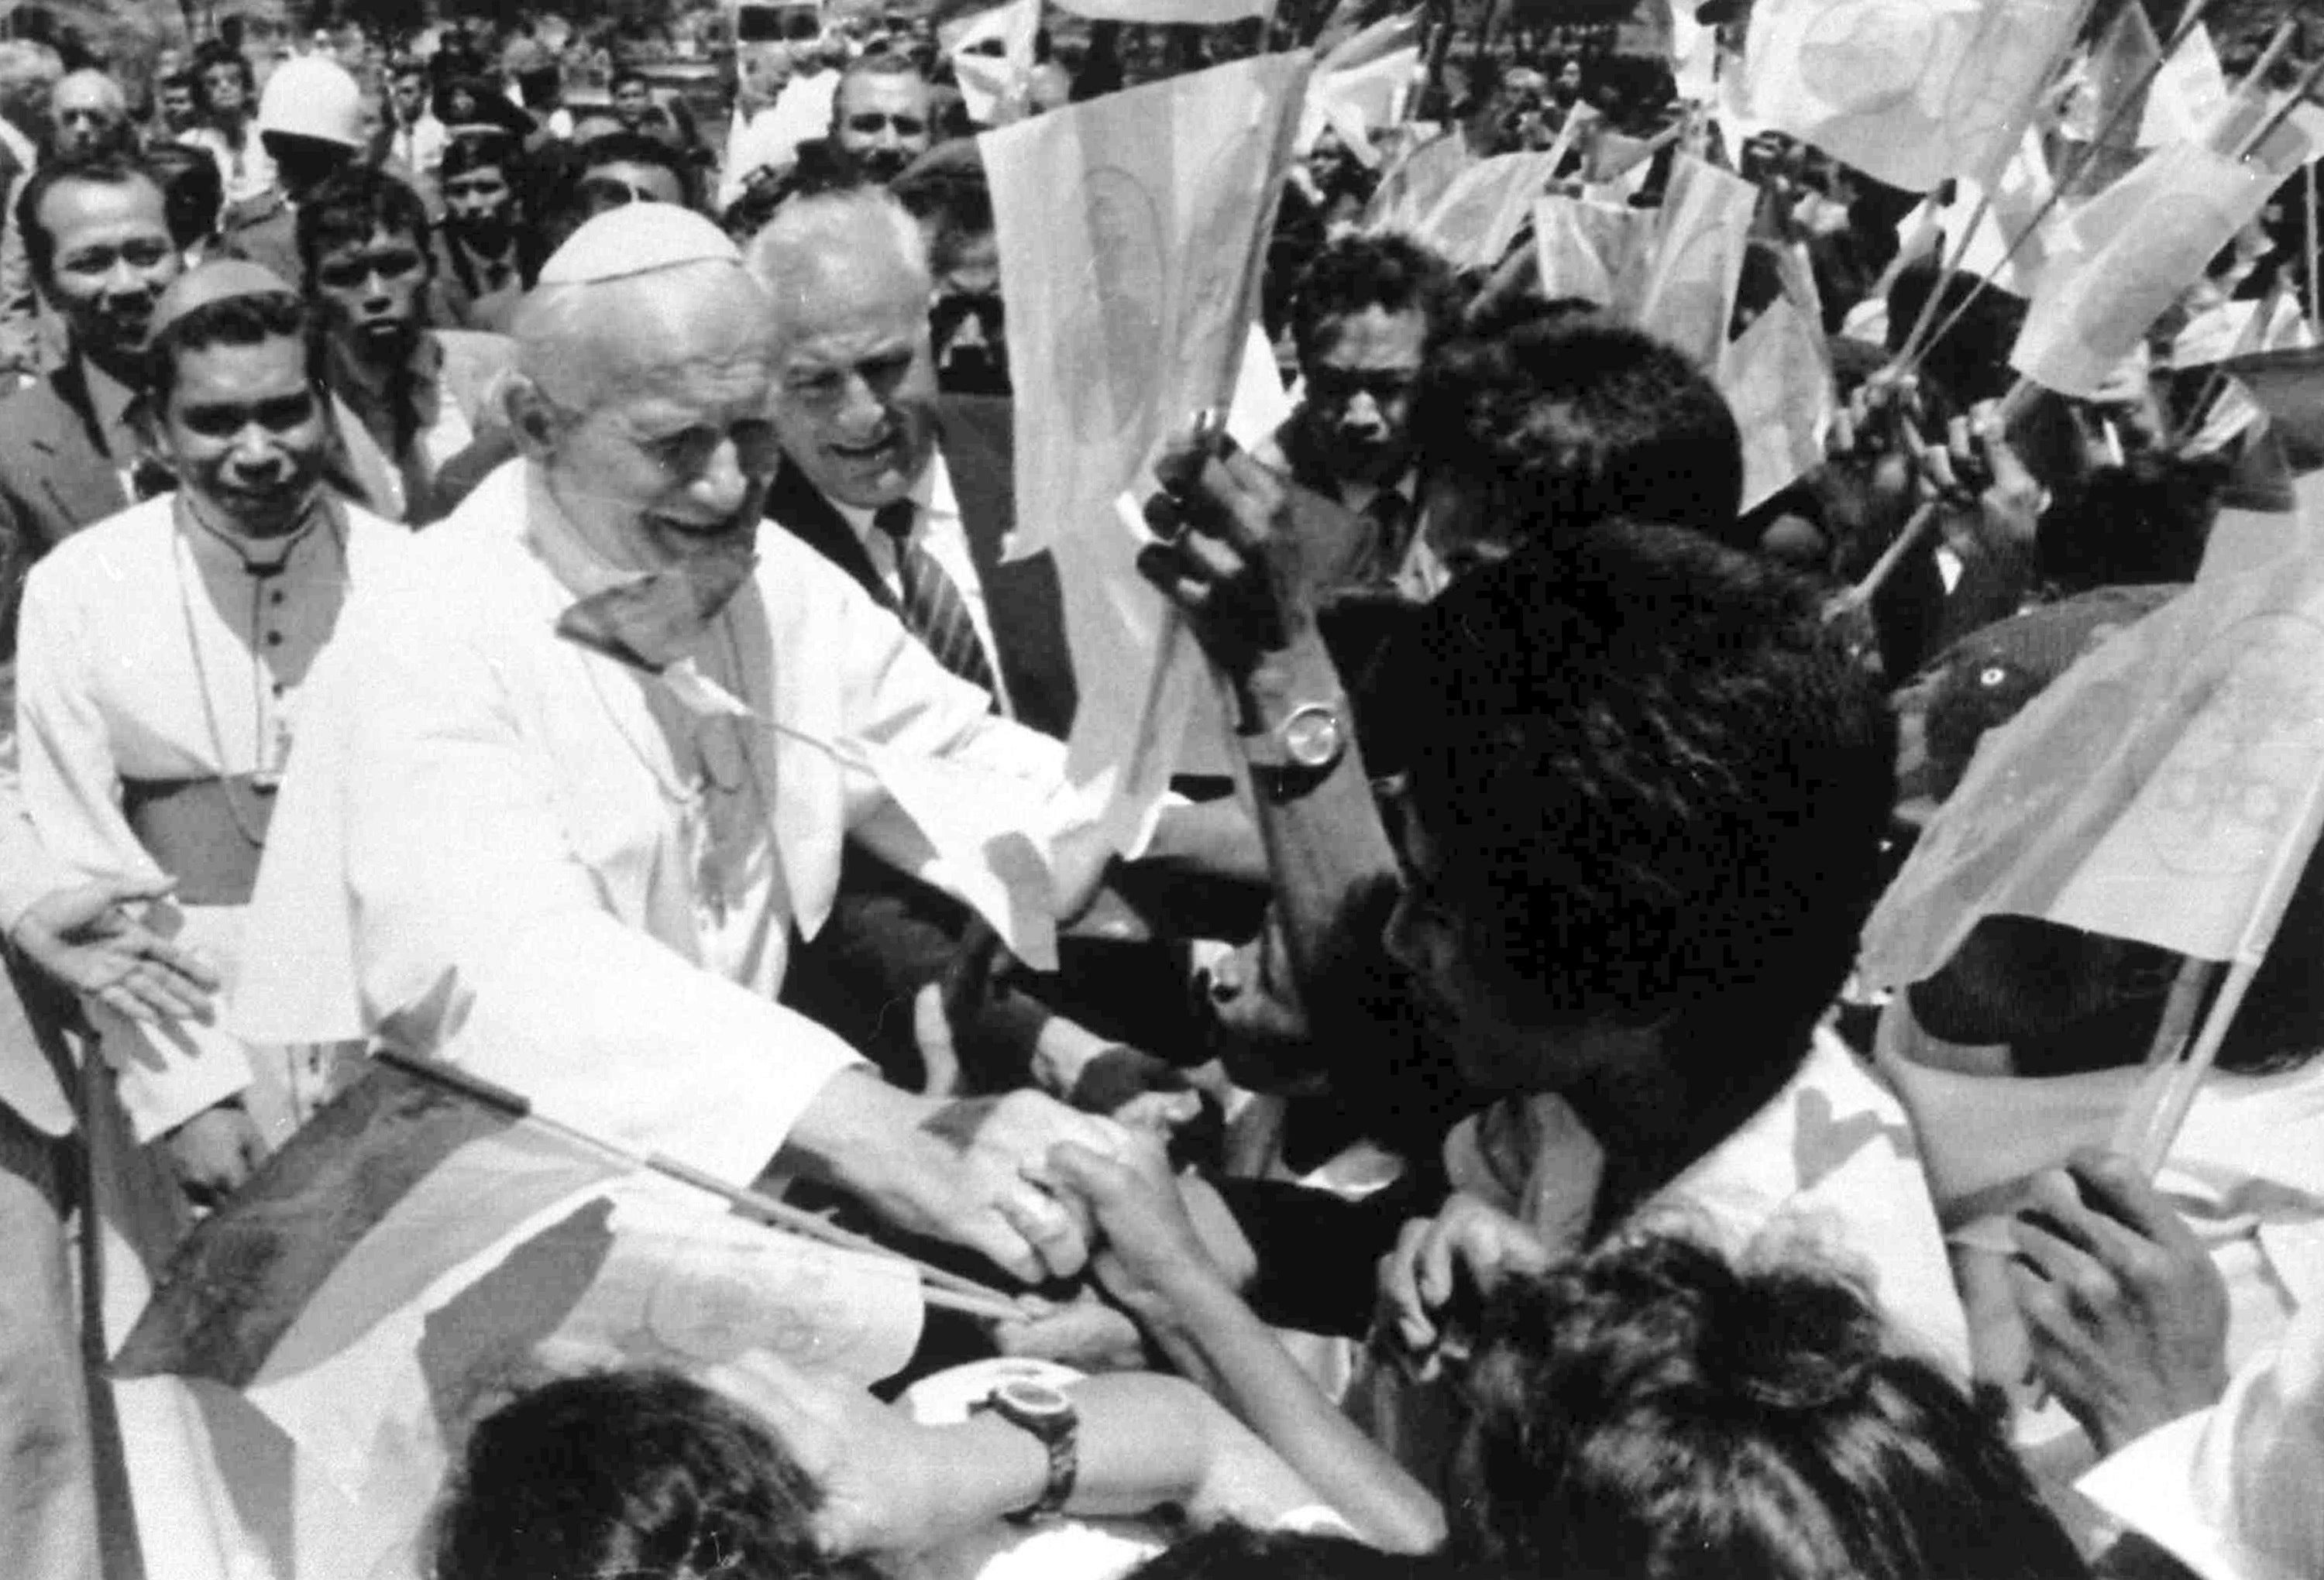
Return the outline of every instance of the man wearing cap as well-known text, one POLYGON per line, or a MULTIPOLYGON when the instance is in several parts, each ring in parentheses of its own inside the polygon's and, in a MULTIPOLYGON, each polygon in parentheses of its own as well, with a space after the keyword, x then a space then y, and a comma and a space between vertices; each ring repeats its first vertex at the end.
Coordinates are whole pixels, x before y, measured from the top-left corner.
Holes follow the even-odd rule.
POLYGON ((332 174, 355 162, 366 144, 360 85, 343 67, 322 56, 307 56, 283 61, 268 78, 261 96, 256 123, 263 145, 274 164, 277 190, 271 198, 238 215, 224 238, 226 253, 260 263, 280 279, 295 280, 302 275, 295 225, 299 202, 332 174))
POLYGON ((1024 1171, 1068 1135, 1112 1148, 1115 1130, 1032 1094, 953 1106, 885 1085, 838 1039, 776 1004, 794 926, 812 936, 828 911, 847 837, 927 872, 928 849, 863 753, 945 780, 947 809, 1004 827, 1031 825, 1059 800, 1063 748, 990 713, 985 694, 954 679, 844 574, 761 518, 775 461, 767 300, 711 221, 676 206, 635 203, 589 220, 549 260, 519 320, 509 414, 523 452, 415 545, 397 584, 357 595, 312 694, 258 895, 248 961, 273 963, 236 1011, 245 1035, 306 1041, 373 1033, 525 1094, 546 1113, 741 1184, 777 1163, 848 1190, 886 1222, 967 1245, 1026 1279, 1070 1272, 1087 1254, 1083 1225, 1024 1171))
MULTIPOLYGON (((154 316, 150 430, 181 486, 101 520, 39 562, 24 585, 16 705, 25 801, 47 854, 88 882, 176 883, 185 941, 233 977, 235 927, 255 874, 301 681, 334 627, 345 596, 403 545, 400 529, 330 495, 322 483, 330 432, 327 400, 300 299, 281 280, 248 262, 219 261, 183 276, 163 294, 154 316)), ((182 1181, 200 1199, 235 1185, 262 1137, 279 1143, 299 1116, 290 1064, 256 1058, 213 1026, 186 1023, 159 1036, 99 1005, 94 1010, 136 1143, 168 1137, 182 1181)))
MULTIPOLYGON (((320 483, 328 427, 300 301, 281 280, 249 262, 226 260, 180 277, 152 312, 152 440, 183 487, 108 517, 42 560, 26 585, 15 712, 25 804, 44 863, 101 894, 158 896, 147 920, 196 958, 189 968, 232 1004, 241 916, 263 842, 300 689, 351 586, 368 581, 405 542, 402 531, 325 494, 320 483)), ((107 1225, 96 1291, 106 1348, 121 1340, 195 1207, 217 1202, 327 1095, 340 1051, 245 1045, 208 1016, 162 1012, 107 989, 83 999, 112 1078, 88 1080, 81 1137, 93 1192, 83 1207, 107 1225)), ((180 1532, 208 1529, 215 1484, 169 1389, 120 1389, 114 1397, 140 1527, 180 1532)), ((207 1556, 187 1552, 173 1572, 207 1573, 207 1556)))

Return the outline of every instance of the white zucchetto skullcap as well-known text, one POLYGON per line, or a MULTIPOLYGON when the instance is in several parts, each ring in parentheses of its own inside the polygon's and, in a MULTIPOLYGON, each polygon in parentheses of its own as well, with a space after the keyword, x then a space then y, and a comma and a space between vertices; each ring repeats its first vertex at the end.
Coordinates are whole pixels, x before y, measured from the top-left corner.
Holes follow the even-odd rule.
POLYGON ((633 277, 687 264, 708 262, 741 262, 741 253, 733 241, 713 221, 686 207, 660 202, 635 202, 610 209, 586 221, 547 260, 537 279, 541 286, 596 283, 633 277))

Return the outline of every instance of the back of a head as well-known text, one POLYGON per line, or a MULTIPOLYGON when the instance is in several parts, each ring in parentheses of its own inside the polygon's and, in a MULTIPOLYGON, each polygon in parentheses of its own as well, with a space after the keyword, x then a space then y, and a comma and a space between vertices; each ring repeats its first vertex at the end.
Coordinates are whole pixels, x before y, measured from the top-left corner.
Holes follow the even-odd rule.
POLYGON ((1262 1530, 1228 1521, 1185 1538, 1133 1570, 1127 1580, 1417 1580, 1440 1569, 1433 1558, 1387 1553, 1345 1535, 1291 1530, 1262 1530))
POLYGON ((1452 1502, 1464 1544, 1502 1573, 1650 1580, 2078 1580, 2088 1572, 1994 1424, 1927 1360, 1891 1351, 1878 1317, 1855 1287, 1808 1268, 1739 1272, 1713 1253, 1674 1239, 1619 1241, 1539 1281, 1506 1289, 1490 1308, 1470 1390, 1478 1412, 1459 1468, 1471 1482, 1452 1502))
POLYGON ((1711 381, 1683 354, 1641 331, 1603 317, 1563 317, 1527 323, 1490 337, 1463 337, 1432 359, 1415 394, 1416 437, 1425 472, 1463 480, 1485 491, 1517 537, 1561 537, 1619 516, 1688 528, 1736 547, 1743 483, 1742 437, 1730 410, 1711 381))
POLYGON ((1880 879, 1879 849, 1895 795, 1895 725, 1881 697, 1821 621, 1815 589, 1776 567, 1676 528, 1609 522, 1540 545, 1457 581, 1433 602, 1388 684, 1406 701, 1397 743, 1407 761, 1412 804, 1440 853, 1442 901, 1464 917, 1470 961, 1513 1018, 1547 1028, 1672 1022, 1665 1042, 1676 1060, 1724 1060, 1731 1089, 1781 1081, 1845 976, 1880 879))
POLYGON ((810 1580, 849 1572, 820 1555, 809 1521, 822 1497, 774 1436, 738 1407, 700 1385, 668 1372, 623 1372, 552 1382, 503 1407, 476 1426, 433 1522, 434 1580, 543 1580, 549 1576, 621 1575, 629 1580, 810 1580))
POLYGON ((20 39, 0 40, 0 113, 14 122, 26 123, 42 107, 48 92, 64 77, 64 65, 57 51, 44 44, 20 39))

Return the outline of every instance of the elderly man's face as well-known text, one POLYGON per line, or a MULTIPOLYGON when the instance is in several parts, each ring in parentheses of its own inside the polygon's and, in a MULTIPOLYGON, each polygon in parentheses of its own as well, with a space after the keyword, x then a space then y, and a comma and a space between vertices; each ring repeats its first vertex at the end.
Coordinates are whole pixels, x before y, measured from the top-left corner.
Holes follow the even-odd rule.
POLYGON ((314 296, 329 331, 346 350, 363 361, 383 364, 400 362, 410 354, 425 324, 429 257, 422 239, 402 231, 376 230, 368 238, 327 250, 317 258, 314 296))
POLYGON ((871 179, 883 183, 891 179, 930 146, 931 107, 928 85, 915 75, 861 75, 845 83, 835 105, 835 118, 837 144, 871 179))
POLYGON ((309 380, 305 346, 298 337, 284 334, 250 344, 218 344, 179 354, 173 389, 157 424, 156 444, 189 491, 217 525, 254 537, 274 537, 299 526, 322 473, 329 436, 324 405, 309 380))
POLYGON ((766 488, 780 458, 769 409, 770 381, 765 340, 742 326, 765 323, 766 300, 740 271, 701 270, 656 280, 654 296, 608 301, 619 338, 607 354, 618 365, 600 379, 608 388, 586 412, 565 413, 544 461, 557 501, 587 538, 653 565, 669 565, 731 547, 736 536, 756 533, 766 488))
POLYGON ((75 74, 65 78, 53 92, 50 105, 56 152, 67 156, 85 153, 116 142, 125 124, 125 114, 116 91, 108 81, 91 75, 75 74))
POLYGON ((182 262, 168 230, 162 193, 149 180, 114 183, 69 179, 59 182, 44 197, 35 219, 53 244, 49 292, 78 349, 102 357, 128 357, 143 351, 160 294, 179 274, 182 262))
POLYGON ((851 507, 872 510, 906 496, 927 464, 935 442, 934 409, 937 390, 929 341, 927 284, 899 264, 858 270, 830 269, 794 297, 778 356, 775 417, 785 453, 826 496, 851 507))
POLYGON ((1410 390, 1421 369, 1426 334, 1425 316, 1416 308, 1393 313, 1376 304, 1323 326, 1321 347, 1312 366, 1305 368, 1310 417, 1328 452, 1334 476, 1343 481, 1385 483, 1397 477, 1410 464, 1410 390))

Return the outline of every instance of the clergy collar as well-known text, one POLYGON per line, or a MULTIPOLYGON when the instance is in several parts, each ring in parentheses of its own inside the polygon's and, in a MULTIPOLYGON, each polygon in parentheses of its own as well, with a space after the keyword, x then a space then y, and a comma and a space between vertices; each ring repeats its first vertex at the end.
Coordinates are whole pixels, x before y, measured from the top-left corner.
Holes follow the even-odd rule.
POLYGON ((335 519, 336 504, 326 489, 318 488, 301 522, 291 531, 272 538, 254 539, 216 523, 210 511, 182 489, 172 499, 173 517, 197 561, 238 569, 246 575, 262 579, 280 574, 306 542, 318 537, 318 526, 335 519))

